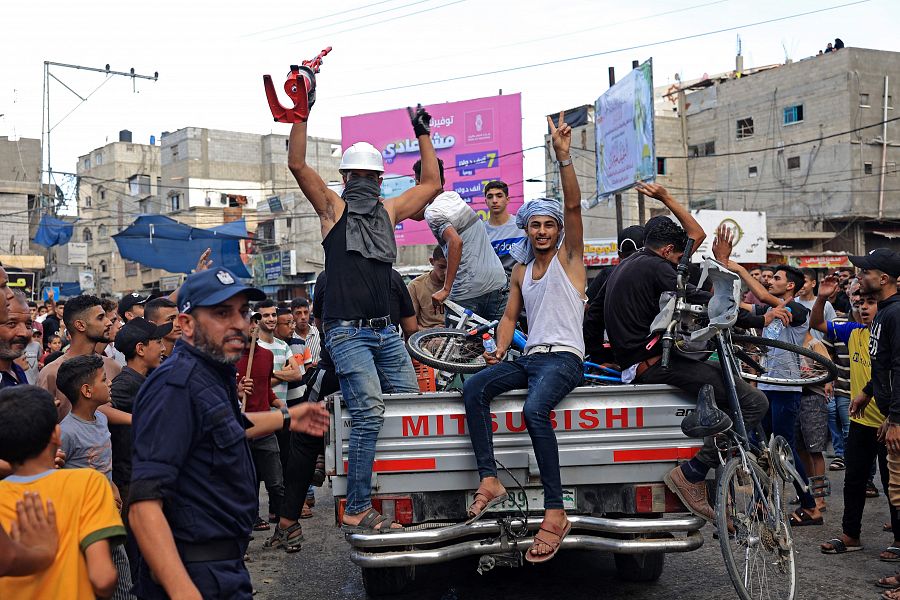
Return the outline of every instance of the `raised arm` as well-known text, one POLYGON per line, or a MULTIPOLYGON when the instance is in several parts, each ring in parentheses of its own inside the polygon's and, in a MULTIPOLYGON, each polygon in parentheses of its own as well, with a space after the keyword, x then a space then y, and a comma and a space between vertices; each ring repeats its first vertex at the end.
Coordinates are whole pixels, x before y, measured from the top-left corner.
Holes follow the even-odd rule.
POLYGON ((564 237, 562 247, 564 251, 559 256, 565 267, 576 266, 584 273, 583 260, 583 226, 581 212, 581 195, 576 173, 570 157, 570 151, 572 128, 564 121, 564 112, 560 112, 558 124, 554 125, 553 120, 548 115, 547 120, 551 135, 551 140, 559 165, 563 194, 564 220, 564 237))
POLYGON ((688 237, 695 240, 694 249, 698 248, 707 236, 703 229, 686 208, 673 198, 663 186, 659 184, 647 183, 640 183, 635 186, 636 191, 650 197, 660 200, 673 214, 685 230, 688 237))
POLYGON ((320 219, 323 229, 330 229, 338 219, 343 208, 343 201, 337 193, 330 189, 319 175, 306 161, 307 139, 307 122, 298 122, 293 124, 289 138, 288 159, 288 166, 304 195, 310 202, 320 219))
POLYGON ((431 117, 420 104, 415 111, 409 108, 410 117, 419 146, 422 170, 419 183, 396 198, 385 200, 385 207, 395 224, 419 214, 425 207, 429 203, 443 191, 436 153, 430 135, 430 123, 431 117))
POLYGON ((833 276, 827 276, 819 283, 819 291, 815 302, 811 309, 810 322, 810 328, 815 329, 827 334, 827 322, 825 318, 825 308, 828 298, 837 290, 837 278, 833 276))

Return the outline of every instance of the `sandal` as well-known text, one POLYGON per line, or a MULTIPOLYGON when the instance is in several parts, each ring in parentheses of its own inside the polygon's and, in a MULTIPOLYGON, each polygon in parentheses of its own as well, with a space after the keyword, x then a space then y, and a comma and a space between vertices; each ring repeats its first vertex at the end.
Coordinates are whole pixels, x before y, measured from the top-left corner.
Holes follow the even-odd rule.
POLYGON ((313 517, 314 515, 310 508, 309 507, 305 502, 304 504, 301 511, 300 519, 308 519, 313 517))
POLYGON ((314 487, 322 487, 326 477, 325 466, 325 457, 321 454, 316 457, 315 470, 311 482, 314 487))
POLYGON ((886 548, 881 554, 883 554, 878 558, 883 562, 900 562, 900 547, 894 546, 893 545, 886 548), (887 558, 883 556, 886 553, 894 556, 887 558))
POLYGON ((467 517, 469 517, 465 524, 472 524, 482 517, 491 508, 500 504, 508 499, 508 493, 505 491, 501 494, 494 496, 490 496, 479 488, 476 492, 472 503, 467 511, 467 517), (480 504, 483 507, 479 509, 475 507, 480 504))
POLYGON ((822 553, 825 554, 845 554, 844 553, 860 551, 864 549, 862 545, 854 546, 848 546, 841 538, 834 538, 825 543, 832 545, 830 549, 820 547, 822 553))
POLYGON ((302 528, 299 522, 298 522, 284 529, 277 525, 271 538, 264 543, 264 547, 277 548, 282 548, 288 553, 294 553, 301 550, 303 539, 302 528), (299 532, 296 536, 292 534, 299 532))
POLYGON ((900 575, 893 575, 889 576, 883 577, 876 581, 875 585, 882 588, 892 589, 897 588, 900 584, 900 575), (889 580, 893 580, 890 583, 889 580))
POLYGON ((372 507, 365 515, 358 524, 353 525, 342 523, 342 530, 346 533, 387 533, 393 531, 403 531, 402 525, 399 529, 391 527, 397 522, 393 521, 382 515, 372 507))
POLYGON ((800 507, 790 515, 790 523, 792 527, 806 526, 823 525, 824 521, 823 517, 813 518, 804 508, 800 507))
POLYGON ((534 537, 534 540, 530 548, 525 553, 525 560, 534 564, 547 562, 555 556, 561 546, 562 542, 571 530, 572 526, 571 522, 567 522, 565 528, 559 528, 558 526, 547 523, 542 523, 538 532, 534 537), (538 542, 550 547, 552 552, 546 554, 540 555, 533 554, 532 551, 538 542), (558 540, 549 540, 541 537, 541 531, 556 537, 558 540))
POLYGON ((865 494, 866 498, 876 498, 879 496, 879 492, 877 488, 873 482, 868 482, 866 485, 866 489, 865 494))
POLYGON ((256 521, 253 526, 253 531, 267 531, 271 529, 270 524, 264 519, 258 517, 256 521))
POLYGON ((837 457, 829 464, 829 470, 836 471, 843 471, 846 467, 844 459, 841 457, 837 457))
POLYGON ((881 594, 881 598, 884 600, 900 600, 900 588, 895 588, 881 594))

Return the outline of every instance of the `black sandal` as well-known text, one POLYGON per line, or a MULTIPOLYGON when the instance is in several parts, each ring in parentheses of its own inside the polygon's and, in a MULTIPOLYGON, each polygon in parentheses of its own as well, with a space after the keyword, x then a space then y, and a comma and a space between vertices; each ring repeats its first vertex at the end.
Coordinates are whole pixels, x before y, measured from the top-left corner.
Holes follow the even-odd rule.
POLYGON ((271 529, 270 524, 264 519, 258 517, 256 521, 253 526, 253 531, 267 531, 271 529))
POLYGON ((281 547, 288 553, 294 553, 301 550, 303 539, 302 528, 299 522, 298 522, 284 529, 277 525, 271 538, 264 543, 264 547, 277 548, 281 547), (291 535, 299 531, 299 535, 291 535))
POLYGON ((390 520, 372 507, 365 515, 358 524, 354 525, 346 524, 342 524, 342 530, 346 533, 387 533, 393 531, 402 531, 403 527, 397 528, 391 527, 398 522, 390 520))
POLYGON ((791 514, 790 519, 790 523, 792 527, 806 526, 823 525, 824 521, 823 517, 813 518, 804 508, 800 507, 791 514))

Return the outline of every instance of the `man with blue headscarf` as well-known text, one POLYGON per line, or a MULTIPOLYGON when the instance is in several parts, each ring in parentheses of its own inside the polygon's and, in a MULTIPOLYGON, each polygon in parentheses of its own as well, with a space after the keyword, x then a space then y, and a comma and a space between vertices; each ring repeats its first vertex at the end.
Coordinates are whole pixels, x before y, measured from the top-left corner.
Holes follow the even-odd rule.
POLYGON ((544 490, 545 517, 525 557, 531 563, 545 562, 554 556, 571 528, 564 509, 557 442, 549 414, 566 395, 582 381, 584 350, 582 331, 585 295, 586 271, 583 262, 583 233, 580 190, 569 152, 572 130, 560 112, 558 126, 548 117, 552 141, 560 169, 564 200, 562 207, 558 201, 544 198, 525 203, 516 216, 517 225, 526 231, 526 238, 509 250, 517 262, 512 272, 509 298, 505 312, 497 328, 496 351, 484 355, 489 367, 466 381, 463 392, 468 427, 481 480, 468 514, 472 523, 509 496, 497 477, 492 442, 490 403, 498 395, 517 388, 529 390, 522 413, 533 444, 544 490), (523 305, 529 317, 529 337, 522 356, 514 361, 503 361, 523 305))

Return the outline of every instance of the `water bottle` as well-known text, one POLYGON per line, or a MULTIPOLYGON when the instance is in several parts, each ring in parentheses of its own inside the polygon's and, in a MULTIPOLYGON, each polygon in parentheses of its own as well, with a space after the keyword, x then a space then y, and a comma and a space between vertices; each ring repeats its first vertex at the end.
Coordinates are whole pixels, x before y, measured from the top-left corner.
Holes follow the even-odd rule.
MULTIPOLYGON (((771 339, 779 339, 780 335, 784 328, 784 325, 781 319, 775 318, 765 329, 764 337, 771 339)), ((784 307, 787 309, 788 313, 792 312, 790 307, 784 307)))
POLYGON ((489 354, 493 354, 497 350, 497 346, 495 341, 492 336, 488 333, 483 333, 482 340, 484 351, 489 354))

